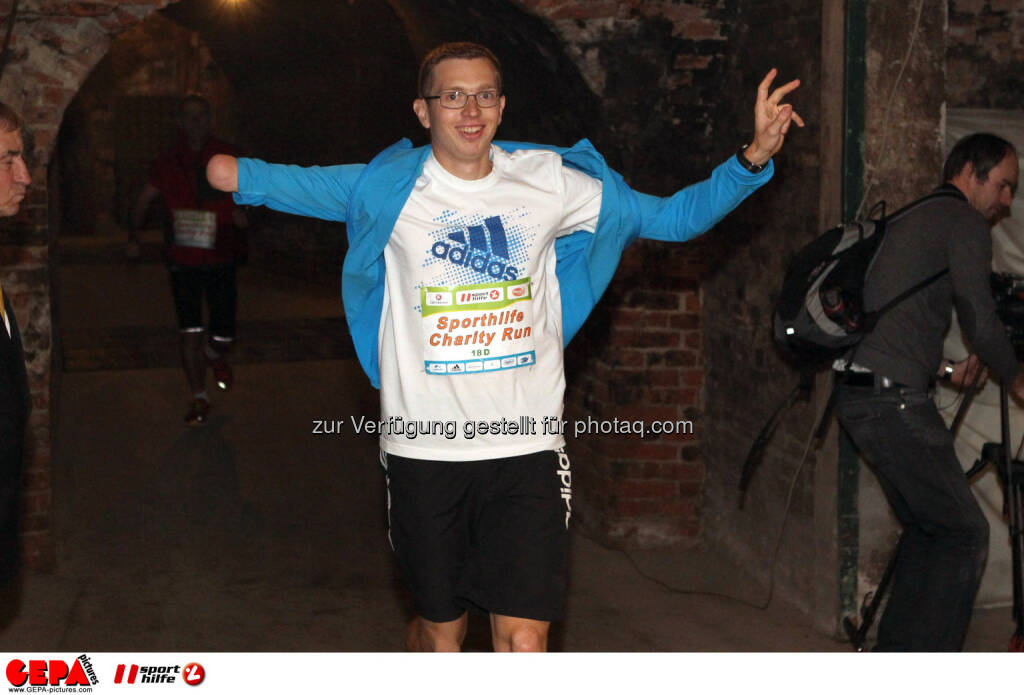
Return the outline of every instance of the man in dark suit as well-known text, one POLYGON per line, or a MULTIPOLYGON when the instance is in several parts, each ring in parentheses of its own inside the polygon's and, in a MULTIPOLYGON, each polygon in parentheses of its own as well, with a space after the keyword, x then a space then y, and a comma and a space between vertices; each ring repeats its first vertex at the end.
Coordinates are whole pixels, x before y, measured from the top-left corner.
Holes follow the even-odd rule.
MULTIPOLYGON (((18 527, 23 466, 25 431, 31 404, 20 334, 10 300, 0 285, 0 398, 0 587, 7 586, 16 575, 19 563, 18 527)), ((22 122, 18 114, 0 101, 0 216, 8 217, 17 214, 31 180, 23 155, 22 122)))

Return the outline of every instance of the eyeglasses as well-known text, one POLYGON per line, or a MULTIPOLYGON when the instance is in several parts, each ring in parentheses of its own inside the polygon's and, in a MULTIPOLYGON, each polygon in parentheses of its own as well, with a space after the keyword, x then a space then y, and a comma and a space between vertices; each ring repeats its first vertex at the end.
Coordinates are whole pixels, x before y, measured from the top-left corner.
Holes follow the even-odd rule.
POLYGON ((443 91, 439 95, 422 97, 426 100, 437 99, 442 107, 450 109, 461 109, 467 105, 469 97, 474 97, 477 106, 481 108, 490 108, 498 105, 500 95, 497 90, 486 90, 473 94, 457 90, 453 91, 443 91))

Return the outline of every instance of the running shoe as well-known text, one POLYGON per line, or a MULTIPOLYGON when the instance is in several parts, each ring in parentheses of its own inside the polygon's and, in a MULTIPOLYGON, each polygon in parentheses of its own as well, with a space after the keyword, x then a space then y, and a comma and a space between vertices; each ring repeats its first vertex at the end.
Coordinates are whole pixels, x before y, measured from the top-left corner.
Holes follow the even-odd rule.
POLYGON ((185 422, 190 425, 201 425, 206 422, 210 408, 209 400, 202 398, 194 398, 190 404, 189 409, 184 418, 185 422))
POLYGON ((215 358, 207 358, 213 372, 215 382, 218 388, 224 391, 229 391, 233 384, 233 373, 229 364, 221 357, 215 358))

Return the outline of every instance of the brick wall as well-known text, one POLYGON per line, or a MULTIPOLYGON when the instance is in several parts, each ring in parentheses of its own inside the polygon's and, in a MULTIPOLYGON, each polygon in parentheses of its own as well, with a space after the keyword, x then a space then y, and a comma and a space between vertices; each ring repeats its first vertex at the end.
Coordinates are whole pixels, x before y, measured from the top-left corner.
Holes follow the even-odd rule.
POLYGON ((814 402, 798 402, 780 423, 742 501, 738 487, 744 459, 760 428, 797 382, 796 372, 782 361, 771 340, 771 311, 780 286, 786 257, 821 231, 817 228, 821 177, 841 175, 839 171, 823 172, 820 165, 822 4, 809 0, 783 3, 749 0, 740 3, 730 38, 730 69, 720 91, 736 98, 721 101, 716 117, 716 136, 725 143, 750 130, 749 115, 757 82, 771 66, 780 69, 780 81, 799 78, 802 84, 791 98, 808 127, 791 131, 781 152, 775 158, 776 174, 770 182, 718 226, 712 271, 703 285, 706 363, 704 452, 708 468, 702 517, 705 542, 729 553, 765 585, 774 573, 776 593, 812 612, 816 563, 816 527, 834 528, 834 520, 815 518, 816 456, 799 465, 816 408, 814 402), (775 543, 784 528, 778 562, 772 564, 775 543))
POLYGON ((567 354, 567 419, 582 428, 580 436, 569 436, 569 449, 576 459, 577 489, 574 507, 579 523, 613 543, 641 547, 695 540, 700 528, 700 501, 705 472, 701 453, 703 368, 699 278, 703 270, 698 253, 684 247, 641 242, 628 252, 610 289, 567 354), (641 434, 631 427, 624 433, 601 434, 595 422, 624 423, 684 423, 668 433, 641 434))
POLYGON ((722 97, 720 87, 729 68, 728 57, 734 49, 727 37, 733 18, 732 3, 721 0, 641 2, 634 0, 572 2, 544 0, 516 0, 519 4, 549 21, 589 88, 600 99, 600 119, 589 124, 585 134, 596 142, 636 189, 658 194, 670 193, 687 183, 706 177, 711 164, 725 156, 712 135, 712 116, 722 97))
MULTIPOLYGON (((696 542, 700 533, 702 495, 706 473, 702 447, 706 421, 704 414, 704 334, 701 281, 707 272, 707 244, 639 242, 628 250, 608 292, 567 354, 567 419, 585 430, 581 437, 569 436, 569 451, 577 460, 574 505, 578 520, 591 532, 617 545, 637 547, 696 542), (673 434, 599 433, 596 422, 686 423, 673 434)), ((636 189, 663 195, 703 178, 738 145, 736 134, 724 148, 711 135, 718 86, 728 67, 726 2, 555 2, 522 0, 518 3, 550 21, 587 85, 600 99, 601 118, 587 134, 636 189)))
POLYGON ((59 134, 52 170, 62 179, 59 202, 63 215, 50 223, 56 235, 107 234, 127 238, 126 228, 139 191, 148 179, 151 162, 172 143, 177 135, 179 98, 188 93, 199 93, 211 102, 214 133, 222 139, 236 143, 237 132, 234 115, 235 99, 228 81, 198 34, 159 14, 123 32, 90 74, 67 107, 59 134))
POLYGON ((949 106, 962 107, 1016 109, 1024 108, 1024 0, 948 0, 948 30, 946 95, 949 106))
MULTIPOLYGON (((30 0, 19 4, 19 12, 12 36, 9 59, 0 84, 0 98, 22 114, 35 146, 31 168, 34 183, 18 217, 0 220, 0 279, 12 299, 22 332, 34 409, 31 417, 24 496, 23 539, 26 565, 38 569, 52 568, 55 558, 51 508, 52 496, 50 463, 52 344, 50 289, 52 273, 50 209, 47 191, 47 167, 66 106, 97 61, 104 55, 111 39, 169 1, 156 0, 73 2, 30 0)), ((11 2, 0 8, 0 22, 7 26, 11 2)))

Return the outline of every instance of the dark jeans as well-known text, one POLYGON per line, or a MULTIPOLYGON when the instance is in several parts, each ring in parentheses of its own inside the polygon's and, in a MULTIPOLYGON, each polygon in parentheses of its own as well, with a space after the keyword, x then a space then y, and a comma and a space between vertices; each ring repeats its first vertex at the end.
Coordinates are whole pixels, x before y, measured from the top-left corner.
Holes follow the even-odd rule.
POLYGON ((953 439, 928 393, 910 388, 876 389, 839 385, 836 406, 840 422, 876 474, 887 497, 903 527, 889 600, 879 624, 877 651, 954 651, 961 650, 987 555, 989 526, 971 491, 953 448, 953 439))

